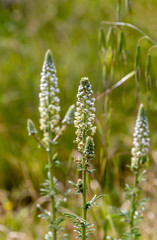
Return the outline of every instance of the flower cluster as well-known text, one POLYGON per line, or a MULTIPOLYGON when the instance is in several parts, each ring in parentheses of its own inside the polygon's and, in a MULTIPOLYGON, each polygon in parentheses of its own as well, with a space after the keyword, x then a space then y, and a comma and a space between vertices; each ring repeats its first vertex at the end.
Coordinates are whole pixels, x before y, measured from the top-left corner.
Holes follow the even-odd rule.
POLYGON ((92 98, 93 91, 92 90, 91 85, 88 79, 89 78, 82 78, 80 82, 80 85, 78 89, 77 100, 78 98, 77 105, 77 106, 75 114, 75 119, 74 124, 77 129, 76 132, 76 137, 77 135, 76 141, 78 144, 78 150, 81 151, 83 150, 83 138, 94 134, 96 130, 96 127, 94 126, 93 125, 95 117, 95 110, 96 110, 94 106, 95 98, 92 98))
POLYGON ((56 69, 53 60, 52 55, 50 50, 49 49, 46 53, 41 75, 40 85, 39 102, 40 122, 40 128, 43 132, 43 140, 47 145, 48 143, 48 132, 49 124, 51 125, 51 129, 53 133, 58 133, 59 129, 59 127, 57 126, 60 119, 59 112, 60 112, 60 108, 59 103, 60 101, 57 95, 59 92, 58 84, 58 80, 56 76, 56 69))
POLYGON ((139 110, 137 120, 136 119, 135 131, 133 135, 134 137, 133 143, 134 147, 132 149, 132 162, 131 164, 133 168, 135 168, 140 164, 144 163, 145 160, 148 152, 150 139, 149 136, 149 129, 148 122, 144 106, 141 103, 139 110))

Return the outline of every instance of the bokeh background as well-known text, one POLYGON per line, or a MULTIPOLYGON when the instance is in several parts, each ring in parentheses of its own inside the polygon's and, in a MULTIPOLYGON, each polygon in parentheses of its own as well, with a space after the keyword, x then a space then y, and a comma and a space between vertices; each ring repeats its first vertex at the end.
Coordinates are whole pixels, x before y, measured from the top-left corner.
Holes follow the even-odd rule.
MULTIPOLYGON (((44 238, 44 233, 48 230, 45 222, 37 218, 36 203, 45 201, 40 195, 40 187, 46 174, 45 165, 47 161, 47 156, 28 135, 26 125, 27 119, 31 117, 38 129, 39 124, 38 101, 40 74, 45 53, 47 49, 51 49, 55 62, 59 81, 61 105, 62 110, 61 115, 63 117, 68 107, 76 101, 77 90, 81 77, 88 76, 93 86, 94 93, 97 95, 102 92, 102 65, 100 59, 100 50, 98 42, 98 34, 100 27, 100 22, 104 20, 117 21, 117 0, 74 0, 0 0, 0 157, 0 239, 5 240, 11 239, 36 240, 44 238)), ((148 104, 148 93, 145 78, 145 68, 147 52, 151 44, 146 41, 141 42, 142 50, 142 68, 140 90, 138 94, 135 78, 131 78, 118 88, 112 91, 110 95, 96 102, 97 112, 97 120, 98 130, 95 138, 96 146, 96 158, 93 164, 96 170, 94 176, 89 179, 90 193, 107 193, 106 199, 101 202, 101 208, 94 208, 91 212, 90 216, 96 227, 95 239, 106 239, 106 228, 114 236, 118 237, 123 228, 112 212, 111 206, 124 207, 124 183, 130 181, 130 174, 126 166, 130 161, 130 150, 132 146, 132 136, 138 107, 141 101, 145 104, 147 110, 151 134, 151 140, 150 161, 148 165, 147 181, 144 185, 144 196, 150 197, 145 212, 144 221, 141 226, 144 240, 156 240, 157 228, 157 209, 156 205, 157 189, 157 134, 156 69, 157 53, 154 48, 153 54, 151 98, 148 104)), ((120 16, 121 21, 129 22, 138 26, 154 39, 157 39, 157 1, 132 0, 132 9, 130 13, 125 5, 126 2, 122 0, 122 6, 120 16)), ((63 166, 55 171, 59 182, 60 191, 64 192, 69 187, 68 180, 76 181, 78 174, 73 159, 76 153, 76 145, 72 142, 75 138, 74 127, 70 126, 61 138, 56 149, 59 153, 63 166)), ((123 28, 126 40, 127 56, 127 64, 120 60, 115 64, 112 85, 134 69, 135 51, 138 39, 141 35, 137 31, 127 28, 123 28)), ((71 207, 74 212, 78 204, 78 215, 80 210, 79 206, 81 199, 72 194, 63 208, 71 207)), ((69 235, 69 239, 74 239, 72 223, 68 222, 65 227, 69 235)), ((105 35, 109 26, 103 25, 105 35)))

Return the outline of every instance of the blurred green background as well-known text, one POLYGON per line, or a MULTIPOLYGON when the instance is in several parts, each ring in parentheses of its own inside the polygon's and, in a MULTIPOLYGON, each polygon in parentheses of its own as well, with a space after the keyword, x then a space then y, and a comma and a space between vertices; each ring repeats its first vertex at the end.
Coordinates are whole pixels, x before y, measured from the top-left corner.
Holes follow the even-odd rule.
MULTIPOLYGON (((45 166, 48 157, 27 134, 26 123, 28 118, 32 119, 38 129, 38 98, 40 74, 45 53, 47 49, 51 49, 55 62, 59 81, 61 105, 63 117, 68 107, 76 101, 77 90, 81 77, 88 76, 92 84, 95 94, 103 91, 101 87, 102 77, 102 71, 100 57, 100 50, 98 46, 98 32, 100 28, 100 22, 104 20, 116 21, 117 7, 117 0, 57 0, 0 0, 0 137, 0 239, 25 239, 29 240, 42 239, 46 230, 47 224, 37 218, 36 202, 44 201, 40 196, 39 189, 46 173, 45 166)), ((113 91, 109 96, 96 102, 98 131, 95 138, 96 146, 96 158, 93 164, 96 169, 95 175, 89 182, 91 189, 91 193, 97 191, 109 193, 106 202, 102 200, 102 209, 94 208, 91 215, 96 225, 96 239, 106 239, 104 233, 107 223, 112 234, 119 234, 121 227, 110 215, 110 205, 121 206, 123 199, 124 182, 129 180, 129 174, 126 166, 130 160, 130 151, 132 144, 132 136, 138 107, 140 102, 144 103, 147 110, 151 133, 151 146, 148 178, 144 188, 145 192, 151 199, 147 206, 144 222, 140 228, 144 235, 142 239, 149 239, 156 240, 157 210, 156 204, 157 166, 157 137, 156 68, 157 55, 155 49, 153 53, 152 80, 151 98, 148 106, 145 76, 145 66, 147 51, 151 44, 146 41, 142 41, 142 69, 140 91, 137 98, 136 82, 134 78, 131 78, 121 86, 113 91)), ((121 21, 129 22, 136 25, 157 40, 157 0, 151 0, 147 1, 143 0, 136 1, 132 0, 132 11, 129 13, 123 0, 120 16, 121 21)), ((70 126, 61 138, 56 149, 59 153, 63 166, 55 171, 60 183, 61 192, 69 187, 68 180, 77 181, 76 166, 73 160, 76 150, 76 145, 72 142, 75 138, 74 127, 70 126)), ((140 34, 132 29, 124 28, 127 51, 127 63, 125 64, 121 61, 115 65, 113 84, 133 70, 136 45, 140 34)), ((75 204, 79 204, 79 199, 75 200, 75 194, 68 198, 66 207, 72 206, 75 211, 75 204)), ((73 239, 71 222, 65 226, 73 239)), ((103 25, 104 32, 107 33, 108 26, 103 25)))

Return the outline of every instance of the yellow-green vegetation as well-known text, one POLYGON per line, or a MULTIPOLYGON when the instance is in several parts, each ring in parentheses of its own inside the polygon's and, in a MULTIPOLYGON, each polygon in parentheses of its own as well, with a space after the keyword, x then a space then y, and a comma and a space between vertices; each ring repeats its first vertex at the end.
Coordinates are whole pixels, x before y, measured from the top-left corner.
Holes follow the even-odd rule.
MULTIPOLYGON (((157 113, 156 94, 157 89, 156 72, 157 51, 155 47, 157 41, 156 16, 157 2, 153 0, 126 1, 102 0, 93 1, 85 0, 74 1, 62 0, 34 0, 0 0, 0 73, 1 77, 0 98, 0 184, 0 239, 5 240, 11 239, 34 240, 44 239, 44 235, 47 231, 47 223, 41 219, 37 217, 41 212, 36 206, 39 204, 50 210, 50 203, 45 196, 40 195, 41 184, 47 176, 47 153, 43 147, 39 148, 33 138, 28 137, 27 130, 27 119, 32 118, 34 123, 30 122, 32 136, 39 131, 39 111, 38 113, 40 75, 45 53, 50 48, 54 57, 60 91, 58 94, 62 111, 60 115, 62 121, 69 106, 76 103, 76 96, 80 80, 84 76, 88 76, 92 85, 95 99, 96 117, 95 123, 97 130, 94 136, 95 150, 95 157, 91 162, 92 167, 96 170, 93 177, 87 177, 87 202, 95 195, 106 194, 106 197, 99 200, 101 207, 91 208, 88 214, 89 221, 93 222, 96 229, 93 239, 106 240, 108 235, 118 238, 124 230, 124 224, 115 213, 113 206, 125 211, 129 204, 125 199, 124 192, 125 182, 129 185, 133 183, 131 171, 127 166, 131 164, 132 135, 134 131, 135 120, 140 102, 144 103, 149 123, 151 143, 150 144, 149 161, 145 164, 147 169, 146 180, 142 185, 141 200, 149 196, 144 213, 144 219, 139 227, 142 234, 142 240, 156 240, 157 230, 157 208, 156 204, 157 192, 156 188, 157 182, 157 138, 156 117, 157 113), (101 24, 102 21, 118 21, 132 24, 151 37, 152 42, 133 28, 108 24, 101 24), (133 74, 136 70, 136 80, 133 74), (128 77, 124 78, 128 73, 128 77)), ((61 166, 55 169, 55 175, 58 180, 58 189, 61 194, 65 193, 71 186, 68 181, 71 180, 76 183, 81 177, 75 161, 78 157, 77 145, 73 143, 75 136, 74 126, 70 124, 64 134, 58 140, 58 144, 53 146, 54 152, 58 152, 61 166)), ((81 216, 82 198, 72 191, 61 208, 66 213, 68 208, 73 213, 81 216)), ((73 223, 68 219, 63 225, 71 240, 77 236, 73 231, 73 223)), ((42 139, 40 132, 38 137, 42 139)))

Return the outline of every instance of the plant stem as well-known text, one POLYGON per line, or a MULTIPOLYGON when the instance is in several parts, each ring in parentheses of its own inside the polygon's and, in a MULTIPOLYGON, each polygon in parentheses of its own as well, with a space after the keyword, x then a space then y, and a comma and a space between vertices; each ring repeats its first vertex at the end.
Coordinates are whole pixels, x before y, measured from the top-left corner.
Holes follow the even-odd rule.
POLYGON ((133 193, 132 197, 131 206, 131 215, 130 222, 130 226, 131 240, 134 240, 134 235, 133 231, 134 225, 134 216, 136 209, 136 190, 138 183, 139 170, 139 166, 138 164, 138 169, 135 171, 134 169, 135 179, 133 193))
MULTIPOLYGON (((82 229, 82 240, 86 240, 86 224, 87 216, 86 201, 86 171, 85 160, 86 160, 84 152, 85 144, 86 137, 85 132, 85 131, 84 129, 83 136, 83 164, 84 170, 82 172, 83 188, 83 211, 82 216, 83 214, 84 223, 82 229)), ((84 117, 84 123, 85 121, 85 115, 84 117)))
POLYGON ((82 173, 83 177, 82 175, 83 181, 83 218, 85 222, 84 221, 84 225, 82 229, 83 231, 82 236, 83 234, 83 240, 86 240, 86 225, 85 227, 87 216, 86 201, 86 168, 82 173))
POLYGON ((105 92, 101 93, 94 98, 96 98, 96 102, 97 101, 103 97, 111 93, 112 90, 120 86, 126 81, 135 75, 135 71, 133 71, 131 72, 125 76, 120 80, 118 82, 111 86, 111 88, 107 89, 105 92))
MULTIPOLYGON (((52 158, 53 153, 52 152, 52 142, 51 144, 52 138, 52 134, 50 122, 51 118, 51 115, 49 113, 49 145, 48 158, 50 179, 50 183, 51 195, 50 193, 51 203, 52 219, 52 223, 55 224, 56 220, 56 215, 55 198, 55 194, 54 177, 54 164, 52 158)), ((53 230, 53 240, 57 240, 56 227, 54 227, 53 230)))
POLYGON ((68 125, 63 125, 58 134, 53 138, 52 143, 53 144, 54 144, 63 132, 66 128, 67 126, 68 125))
POLYGON ((39 144, 42 148, 46 149, 45 145, 44 145, 36 135, 32 135, 33 137, 39 144))

